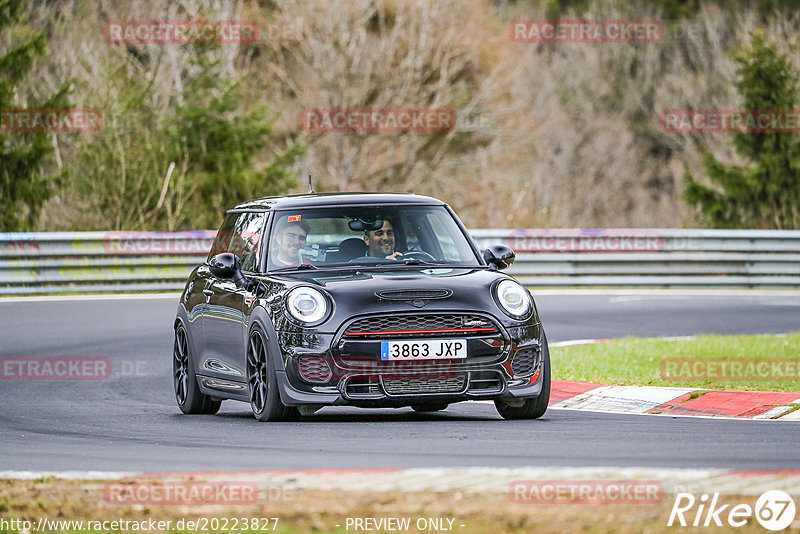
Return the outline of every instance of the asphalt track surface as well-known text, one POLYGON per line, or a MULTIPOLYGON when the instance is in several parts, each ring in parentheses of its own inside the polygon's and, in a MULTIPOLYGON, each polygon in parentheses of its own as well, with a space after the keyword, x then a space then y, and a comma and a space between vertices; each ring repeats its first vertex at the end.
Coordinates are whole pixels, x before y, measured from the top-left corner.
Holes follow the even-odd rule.
MULTIPOLYGON (((171 378, 172 322, 177 304, 176 298, 26 301, 0 299, 0 356, 103 356, 111 359, 113 372, 110 379, 82 381, 0 381, 0 470, 196 471, 325 468, 502 466, 711 467, 738 469, 799 469, 800 461, 796 445, 800 437, 800 422, 761 421, 611 414, 552 409, 538 421, 502 421, 491 403, 461 403, 439 414, 417 414, 408 409, 365 410, 353 408, 327 408, 296 423, 256 423, 245 404, 226 400, 217 416, 181 416, 173 398, 171 378)), ((800 294, 645 293, 555 294, 547 292, 536 299, 550 341, 627 336, 689 335, 699 333, 776 333, 800 330, 800 294)))

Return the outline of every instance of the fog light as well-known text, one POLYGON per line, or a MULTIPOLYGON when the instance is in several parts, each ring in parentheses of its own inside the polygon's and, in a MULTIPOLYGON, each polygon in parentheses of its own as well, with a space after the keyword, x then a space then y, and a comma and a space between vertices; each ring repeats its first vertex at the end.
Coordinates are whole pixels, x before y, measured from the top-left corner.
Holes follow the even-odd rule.
POLYGON ((302 379, 308 382, 319 383, 325 383, 330 381, 333 375, 332 371, 327 361, 324 357, 312 356, 309 356, 299 359, 299 372, 302 379))
POLYGON ((515 377, 523 377, 528 375, 534 371, 538 366, 538 351, 534 348, 526 348, 520 350, 515 353, 511 362, 511 367, 515 377))

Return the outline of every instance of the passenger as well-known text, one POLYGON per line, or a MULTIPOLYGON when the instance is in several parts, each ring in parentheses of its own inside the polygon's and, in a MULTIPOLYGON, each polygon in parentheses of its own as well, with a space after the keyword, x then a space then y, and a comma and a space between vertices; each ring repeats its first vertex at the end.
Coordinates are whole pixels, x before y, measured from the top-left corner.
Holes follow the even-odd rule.
POLYGON ((383 257, 386 259, 397 260, 399 256, 403 256, 403 254, 394 250, 395 244, 395 238, 392 224, 388 220, 384 220, 381 229, 370 231, 365 231, 364 241, 368 247, 368 256, 373 257, 383 257))
POLYGON ((279 267, 296 267, 302 264, 309 264, 310 262, 305 258, 301 257, 300 252, 305 246, 310 228, 306 222, 298 221, 294 221, 288 222, 285 220, 280 223, 278 228, 274 234, 274 239, 277 244, 278 253, 273 257, 274 264, 279 267))

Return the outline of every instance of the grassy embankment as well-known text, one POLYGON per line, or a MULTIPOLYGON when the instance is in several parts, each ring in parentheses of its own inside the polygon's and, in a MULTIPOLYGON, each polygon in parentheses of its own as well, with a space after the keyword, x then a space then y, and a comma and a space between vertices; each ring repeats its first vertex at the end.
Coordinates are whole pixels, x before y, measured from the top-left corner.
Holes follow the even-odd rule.
POLYGON ((692 387, 711 389, 732 389, 778 391, 800 391, 800 331, 783 335, 736 335, 732 336, 704 335, 691 338, 659 339, 625 338, 603 343, 550 348, 554 380, 588 381, 605 384, 692 387))

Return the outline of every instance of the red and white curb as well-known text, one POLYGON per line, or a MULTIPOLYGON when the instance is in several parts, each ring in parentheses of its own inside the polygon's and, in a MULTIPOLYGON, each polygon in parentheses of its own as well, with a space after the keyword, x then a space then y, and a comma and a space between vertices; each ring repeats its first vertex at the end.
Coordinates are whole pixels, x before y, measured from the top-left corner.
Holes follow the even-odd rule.
POLYGON ((0 471, 0 479, 45 480, 49 478, 84 481, 84 490, 102 489, 104 482, 112 480, 154 480, 193 480, 255 483, 260 489, 279 488, 286 490, 313 490, 389 492, 429 492, 510 493, 513 484, 526 481, 591 482, 655 482, 662 485, 664 497, 680 492, 711 493, 716 492, 727 495, 759 495, 765 491, 778 489, 794 495, 800 494, 800 470, 778 470, 742 471, 723 469, 584 467, 572 468, 521 467, 509 468, 482 467, 460 468, 396 468, 279 470, 275 471, 138 473, 87 471, 0 471))
POLYGON ((757 419, 774 419, 800 421, 800 392, 773 392, 730 390, 707 390, 696 388, 638 386, 613 386, 591 383, 554 380, 551 385, 550 407, 595 411, 684 416, 703 416, 757 419))

